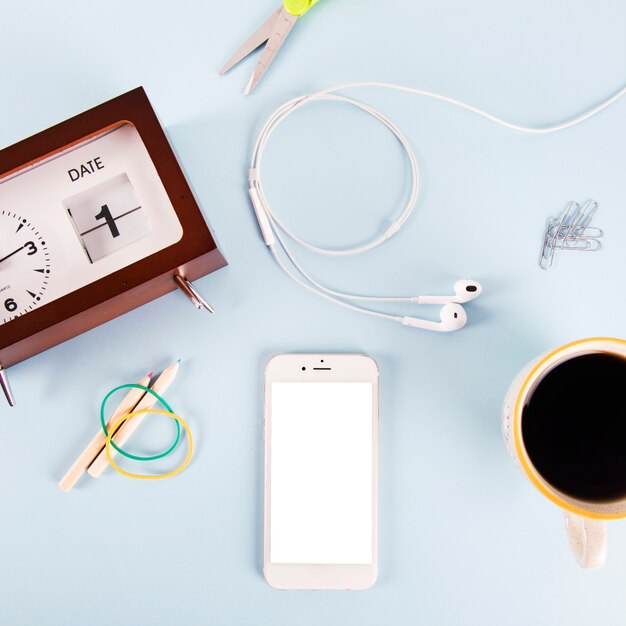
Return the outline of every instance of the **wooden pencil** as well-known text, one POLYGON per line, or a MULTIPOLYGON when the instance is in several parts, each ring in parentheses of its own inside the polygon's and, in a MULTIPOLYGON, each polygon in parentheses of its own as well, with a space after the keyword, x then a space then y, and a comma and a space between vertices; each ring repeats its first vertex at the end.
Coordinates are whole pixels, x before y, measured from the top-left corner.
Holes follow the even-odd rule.
MULTIPOLYGON (((101 428, 76 460, 59 483, 59 487, 65 492, 69 492, 98 455, 103 451, 106 439, 103 430, 101 428)), ((107 429, 123 415, 132 412, 147 392, 140 389, 132 388, 128 392, 107 422, 107 429)), ((137 384, 147 387, 150 382, 152 374, 141 379, 137 384)))
MULTIPOLYGON (((114 435, 113 439, 118 446, 122 447, 129 439, 144 419, 145 414, 135 416, 123 424, 114 435)), ((180 362, 177 361, 162 372, 160 376, 156 379, 152 387, 155 392, 162 395, 174 380, 178 372, 180 362)), ((98 478, 109 464, 104 448, 93 461, 87 470, 90 476, 98 478)), ((152 408, 157 401, 155 397, 150 394, 146 394, 142 400, 138 403, 134 410, 137 411, 152 408)), ((111 455, 115 456, 118 452, 113 448, 111 448, 111 455)))

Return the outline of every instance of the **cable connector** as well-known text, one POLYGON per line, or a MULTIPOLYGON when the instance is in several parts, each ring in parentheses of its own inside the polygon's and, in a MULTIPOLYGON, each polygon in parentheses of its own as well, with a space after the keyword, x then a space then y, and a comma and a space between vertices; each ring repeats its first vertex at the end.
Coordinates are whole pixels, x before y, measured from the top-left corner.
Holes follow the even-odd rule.
POLYGON ((268 218, 262 206, 261 200, 255 187, 249 187, 249 193, 251 200, 257 219, 262 236, 266 245, 271 246, 275 244, 275 240, 272 228, 268 218))

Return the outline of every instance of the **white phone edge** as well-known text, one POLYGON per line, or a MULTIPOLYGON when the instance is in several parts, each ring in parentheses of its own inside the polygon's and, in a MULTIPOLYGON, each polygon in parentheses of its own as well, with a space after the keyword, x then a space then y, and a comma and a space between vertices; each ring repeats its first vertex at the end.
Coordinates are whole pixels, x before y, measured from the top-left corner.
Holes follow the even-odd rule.
POLYGON ((378 439, 379 405, 379 371, 376 361, 367 355, 353 354, 281 354, 270 358, 266 365, 264 390, 264 547, 263 571, 266 582, 275 589, 288 590, 366 590, 374 585, 378 576, 378 468, 379 462, 378 439), (270 562, 270 469, 271 449, 268 428, 271 421, 271 382, 300 382, 304 380, 313 380, 321 382, 371 382, 373 395, 372 436, 372 503, 372 551, 373 559, 371 564, 348 565, 340 564, 278 564, 270 562), (313 370, 313 366, 319 368, 321 359, 330 370, 313 370))

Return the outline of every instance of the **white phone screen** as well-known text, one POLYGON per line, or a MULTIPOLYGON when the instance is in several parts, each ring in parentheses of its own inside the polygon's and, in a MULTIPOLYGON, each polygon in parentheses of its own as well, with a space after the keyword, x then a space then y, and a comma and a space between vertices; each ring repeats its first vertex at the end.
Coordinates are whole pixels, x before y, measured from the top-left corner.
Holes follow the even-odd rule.
POLYGON ((274 382, 271 388, 271 409, 270 562, 287 564, 371 564, 373 560, 373 449, 372 432, 373 428, 372 383, 358 382, 274 382))

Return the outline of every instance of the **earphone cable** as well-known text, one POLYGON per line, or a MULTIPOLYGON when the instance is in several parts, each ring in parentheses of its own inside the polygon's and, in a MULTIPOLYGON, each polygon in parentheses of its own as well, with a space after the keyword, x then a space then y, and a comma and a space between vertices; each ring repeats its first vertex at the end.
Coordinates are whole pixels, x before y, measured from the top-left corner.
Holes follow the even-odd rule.
POLYGON ((383 88, 409 93, 441 101, 476 114, 504 127, 521 132, 535 134, 546 134, 570 128, 592 117, 616 102, 626 94, 626 86, 604 101, 588 111, 565 122, 542 127, 532 127, 512 123, 462 101, 434 92, 398 84, 372 81, 347 83, 295 98, 284 103, 271 114, 261 130, 253 149, 250 171, 250 188, 255 191, 259 206, 255 206, 255 210, 264 214, 280 245, 294 268, 300 273, 302 279, 292 273, 283 262, 272 243, 266 242, 279 266, 292 280, 319 296, 345 307, 366 314, 401 322, 403 318, 367 309, 344 301, 344 299, 353 300, 389 302, 417 302, 417 297, 392 297, 357 295, 330 289, 311 276, 297 261, 287 245, 282 233, 303 247, 319 254, 334 256, 344 256, 362 253, 374 249, 395 235, 410 217, 415 207, 419 192, 419 169, 412 146, 399 128, 384 114, 363 102, 335 93, 346 89, 365 88, 383 88), (404 148, 411 170, 411 192, 407 203, 400 214, 382 234, 359 246, 341 249, 326 248, 309 243, 284 224, 273 212, 263 190, 261 168, 266 146, 275 129, 291 114, 306 104, 323 100, 346 103, 362 110, 386 126, 404 148))

